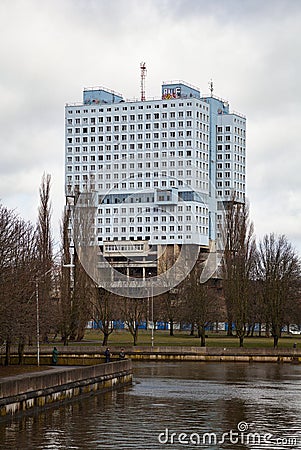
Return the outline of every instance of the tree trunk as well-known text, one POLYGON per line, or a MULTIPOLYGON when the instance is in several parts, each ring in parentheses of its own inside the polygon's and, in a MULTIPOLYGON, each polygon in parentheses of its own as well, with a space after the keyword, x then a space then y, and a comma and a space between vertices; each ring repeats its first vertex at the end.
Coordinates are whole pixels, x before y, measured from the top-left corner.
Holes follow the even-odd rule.
POLYGON ((82 325, 80 325, 77 332, 76 341, 78 341, 78 342, 83 340, 85 333, 85 327, 82 325))
POLYGON ((170 321, 170 336, 174 336, 174 323, 172 318, 170 321))
POLYGON ((18 345, 18 364, 21 365, 23 364, 24 356, 24 346, 25 348, 24 339, 22 338, 20 338, 18 345))
POLYGON ((194 336, 194 331, 195 327, 194 323, 191 323, 191 325, 190 336, 194 336))
POLYGON ((106 346, 108 345, 108 341, 109 333, 104 332, 103 335, 103 339, 102 346, 106 346))
POLYGON ((232 323, 232 319, 229 318, 228 321, 228 325, 227 336, 233 336, 233 330, 232 323))
POLYGON ((278 341, 279 337, 276 335, 273 336, 274 342, 274 348, 277 348, 278 346, 278 341))
POLYGON ((138 336, 138 327, 137 327, 134 332, 133 335, 133 345, 136 346, 137 346, 138 336))
POLYGON ((201 330, 200 343, 201 347, 205 347, 206 345, 206 341, 205 330, 203 329, 201 330))
POLYGON ((244 345, 244 337, 243 336, 239 336, 239 346, 241 349, 244 345))
POLYGON ((61 338, 61 342, 62 341, 64 346, 67 346, 68 344, 68 335, 67 333, 65 334, 66 333, 62 334, 61 338))
POLYGON ((5 366, 8 366, 10 363, 10 357, 11 343, 9 339, 6 342, 6 348, 5 352, 6 350, 5 357, 5 366))
POLYGON ((269 323, 264 324, 266 325, 265 335, 268 339, 270 336, 270 327, 269 323))

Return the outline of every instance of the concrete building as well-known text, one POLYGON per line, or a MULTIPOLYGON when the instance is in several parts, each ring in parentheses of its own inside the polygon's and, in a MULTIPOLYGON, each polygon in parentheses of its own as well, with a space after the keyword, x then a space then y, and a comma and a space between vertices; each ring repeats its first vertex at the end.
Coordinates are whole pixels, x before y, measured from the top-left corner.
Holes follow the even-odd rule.
POLYGON ((163 254, 175 257, 182 245, 197 245, 203 253, 214 247, 220 235, 219 229, 222 218, 222 205, 229 200, 235 191, 238 201, 245 202, 245 135, 246 119, 241 114, 230 112, 228 103, 213 96, 202 96, 199 89, 184 82, 163 82, 160 99, 126 101, 121 94, 101 87, 84 89, 82 102, 74 104, 67 103, 65 113, 66 135, 66 174, 65 185, 67 202, 71 202, 78 193, 93 192, 95 201, 94 233, 95 242, 106 259, 122 273, 139 277, 146 277, 160 272, 159 261, 163 254))

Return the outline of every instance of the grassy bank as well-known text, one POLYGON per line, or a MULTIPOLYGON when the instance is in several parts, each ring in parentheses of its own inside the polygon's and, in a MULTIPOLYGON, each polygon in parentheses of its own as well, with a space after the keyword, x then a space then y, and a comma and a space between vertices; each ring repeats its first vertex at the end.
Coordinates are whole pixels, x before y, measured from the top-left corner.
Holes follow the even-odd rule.
MULTIPOLYGON (((182 332, 176 331, 174 336, 170 336, 168 331, 155 331, 154 336, 154 346, 200 346, 200 342, 199 338, 191 336, 186 332, 182 332)), ((219 347, 226 348, 239 347, 239 342, 237 337, 228 337, 224 334, 212 334, 214 333, 208 335, 206 342, 206 347, 219 347)), ((120 330, 114 332, 110 335, 108 345, 112 347, 117 346, 124 346, 125 347, 133 345, 133 340, 131 335, 128 331, 120 330)), ((244 345, 247 348, 273 348, 273 339, 264 337, 245 338, 244 345)), ((101 331, 87 330, 84 338, 81 342, 77 342, 76 345, 101 345, 103 337, 101 331)), ((301 336, 296 336, 284 335, 279 341, 278 348, 292 348, 294 343, 296 342, 298 348, 301 348, 301 336)), ((150 331, 140 330, 138 337, 138 346, 151 346, 151 335, 150 331)), ((55 341, 55 345, 60 345, 60 341, 55 341)))

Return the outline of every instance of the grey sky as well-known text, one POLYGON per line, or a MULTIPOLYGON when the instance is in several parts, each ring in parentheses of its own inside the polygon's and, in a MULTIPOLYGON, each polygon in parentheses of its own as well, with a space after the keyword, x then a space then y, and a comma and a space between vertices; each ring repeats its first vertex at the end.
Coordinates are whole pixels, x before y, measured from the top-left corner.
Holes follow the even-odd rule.
POLYGON ((146 61, 148 71, 146 83, 146 97, 159 97, 161 81, 182 79, 199 87, 204 94, 208 94, 208 82, 212 77, 215 88, 214 94, 230 101, 231 108, 247 115, 247 191, 257 236, 272 232, 285 233, 301 253, 301 185, 300 178, 301 154, 299 147, 301 48, 301 2, 297 0, 217 0, 213 1, 193 0, 43 0, 1 0, 0 5, 0 52, 1 60, 0 83, 0 132, 1 160, 0 197, 5 206, 16 209, 24 219, 36 221, 39 185, 44 170, 52 175, 53 222, 57 230, 64 202, 64 106, 66 102, 81 101, 83 87, 101 85, 120 92, 128 99, 139 97, 140 83, 139 62, 146 61))

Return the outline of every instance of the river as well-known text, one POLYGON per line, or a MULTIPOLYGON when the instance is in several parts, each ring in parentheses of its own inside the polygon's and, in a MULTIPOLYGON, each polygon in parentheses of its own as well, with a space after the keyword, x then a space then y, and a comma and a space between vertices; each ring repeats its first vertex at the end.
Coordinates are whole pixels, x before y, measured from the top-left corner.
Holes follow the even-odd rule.
POLYGON ((62 406, 53 406, 42 412, 32 412, 23 417, 0 421, 0 449, 34 450, 43 449, 75 449, 154 450, 203 449, 218 450, 222 449, 239 450, 246 449, 263 450, 301 449, 301 366, 288 364, 249 363, 155 362, 134 362, 134 385, 121 390, 101 395, 74 400, 62 406))

